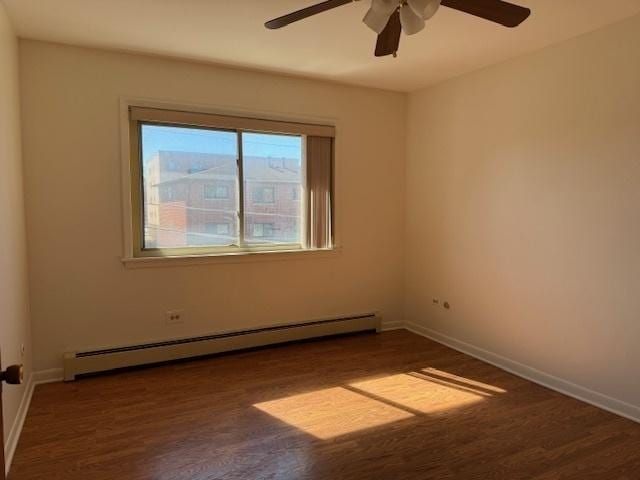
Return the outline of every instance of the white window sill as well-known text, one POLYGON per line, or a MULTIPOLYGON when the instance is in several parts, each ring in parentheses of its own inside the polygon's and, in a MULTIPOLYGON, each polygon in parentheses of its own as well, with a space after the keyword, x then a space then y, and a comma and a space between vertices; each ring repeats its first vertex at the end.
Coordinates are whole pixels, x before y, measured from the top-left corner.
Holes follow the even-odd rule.
POLYGON ((146 257, 126 257, 121 259, 126 268, 140 268, 169 267, 197 265, 254 262, 261 262, 325 258, 335 257, 340 254, 340 247, 334 247, 329 249, 304 249, 273 251, 250 251, 201 255, 181 256, 146 257))

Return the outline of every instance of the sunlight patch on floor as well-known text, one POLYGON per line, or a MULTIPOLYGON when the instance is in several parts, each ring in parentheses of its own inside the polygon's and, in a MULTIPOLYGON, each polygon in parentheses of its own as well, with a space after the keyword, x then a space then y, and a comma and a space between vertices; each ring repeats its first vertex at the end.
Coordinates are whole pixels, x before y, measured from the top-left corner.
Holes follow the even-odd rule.
POLYGON ((447 384, 443 381, 431 380, 426 375, 406 374, 397 374, 381 378, 353 383, 349 385, 357 390, 389 403, 409 410, 427 414, 449 410, 483 401, 488 396, 483 392, 475 392, 470 389, 460 388, 453 384, 447 384))
POLYGON ((502 388, 456 375, 433 368, 425 368, 416 371, 357 381, 344 386, 334 387, 260 403, 253 405, 258 409, 284 422, 320 439, 328 439, 410 418, 416 415, 438 413, 478 403, 496 395, 506 393, 502 388))
POLYGON ((506 393, 506 390, 495 386, 456 375, 433 368, 426 368, 421 370, 422 373, 436 377, 441 377, 466 386, 470 388, 474 388, 494 393, 506 393))
POLYGON ((383 425, 413 417, 412 413, 342 387, 334 387, 260 403, 253 405, 258 409, 280 420, 320 439, 328 439, 366 429, 383 425))

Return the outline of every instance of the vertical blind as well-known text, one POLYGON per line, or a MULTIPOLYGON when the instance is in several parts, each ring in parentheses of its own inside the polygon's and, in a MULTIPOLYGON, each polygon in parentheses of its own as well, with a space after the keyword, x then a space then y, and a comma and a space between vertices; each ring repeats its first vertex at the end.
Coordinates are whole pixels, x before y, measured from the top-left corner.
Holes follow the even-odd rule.
POLYGON ((309 248, 330 248, 333 244, 333 220, 332 216, 333 190, 333 137, 307 136, 307 155, 308 214, 309 221, 308 236, 307 240, 309 248))

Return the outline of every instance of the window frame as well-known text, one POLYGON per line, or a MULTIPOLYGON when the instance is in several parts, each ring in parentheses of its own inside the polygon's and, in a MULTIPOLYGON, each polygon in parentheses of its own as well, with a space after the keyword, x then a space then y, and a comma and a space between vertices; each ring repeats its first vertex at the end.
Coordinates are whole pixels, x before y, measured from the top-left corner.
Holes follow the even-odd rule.
MULTIPOLYGON (((305 132, 319 136, 335 137, 335 126, 275 120, 260 120, 252 117, 228 116, 220 117, 219 114, 193 110, 187 111, 183 108, 176 109, 175 106, 152 104, 145 102, 141 106, 128 101, 122 101, 123 119, 126 107, 126 130, 123 125, 123 152, 128 153, 126 173, 122 178, 129 177, 125 185, 128 189, 128 201, 124 204, 125 218, 129 217, 128 229, 125 225, 125 255, 122 261, 131 261, 203 257, 215 257, 241 254, 295 252, 306 252, 314 250, 336 250, 335 238, 330 248, 308 248, 306 242, 309 219, 307 213, 306 197, 307 185, 305 172, 306 162, 306 148, 303 141, 302 156, 302 175, 300 217, 300 241, 296 243, 266 243, 257 245, 253 242, 230 246, 219 246, 164 248, 147 248, 143 246, 144 236, 144 185, 143 181, 141 132, 143 124, 152 124, 181 127, 205 128, 232 131, 237 135, 239 147, 238 154, 238 189, 240 201, 238 218, 240 234, 238 238, 243 239, 245 226, 244 211, 244 177, 242 169, 242 133, 276 134, 306 137, 305 132), (179 117, 176 122, 134 119, 130 113, 132 107, 152 110, 179 117), (248 121, 252 125, 256 122, 269 128, 257 130, 252 128, 226 128, 217 125, 217 118, 231 119, 236 122, 248 121), (197 121, 186 121, 192 116, 197 121), (202 121, 212 119, 212 123, 202 121)), ((331 231, 335 233, 335 225, 331 231)), ((331 187, 333 193, 333 181, 331 187)))

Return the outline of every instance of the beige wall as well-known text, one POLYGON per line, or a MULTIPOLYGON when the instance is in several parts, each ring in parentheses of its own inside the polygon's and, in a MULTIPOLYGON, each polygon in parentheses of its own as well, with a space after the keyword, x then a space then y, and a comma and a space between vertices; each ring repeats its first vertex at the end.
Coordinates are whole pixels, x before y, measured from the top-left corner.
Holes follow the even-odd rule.
POLYGON ((27 41, 21 41, 21 66, 24 143, 35 365, 38 370, 60 367, 63 351, 146 341, 379 309, 386 321, 401 321, 402 248, 404 187, 404 149, 405 95, 184 62, 27 41), (303 116, 332 117, 340 121, 337 142, 337 204, 342 251, 336 257, 266 262, 137 269, 126 269, 121 262, 122 244, 119 119, 119 97, 137 97, 303 116), (164 311, 185 308, 186 322, 182 325, 165 326, 164 311))
POLYGON ((627 21, 533 54, 409 95, 407 113, 405 95, 198 64, 27 41, 21 41, 24 143, 35 359, 37 370, 60 367, 62 351, 124 344, 378 309, 389 322, 406 320, 631 404, 640 405, 640 391, 633 381, 639 361, 640 261, 640 139, 640 16, 627 21), (271 112, 291 116, 333 117, 339 121, 337 156, 339 226, 342 250, 336 257, 161 268, 127 269, 121 264, 122 240, 119 122, 118 100, 122 96, 271 112), (186 324, 165 326, 163 312, 181 307, 186 310, 186 324), (433 296, 452 303, 450 312, 430 304, 433 296))
POLYGON ((405 319, 612 397, 640 407, 640 388, 637 381, 640 347, 640 16, 624 22, 499 66, 493 67, 410 95, 408 119, 406 291, 405 319), (450 312, 431 305, 432 296, 451 302, 450 312))
MULTIPOLYGON (((18 44, 1 2, 0 4, 0 344, 3 366, 24 362, 28 373, 30 369, 30 328, 29 324, 25 229, 24 221, 23 184, 20 137, 19 95, 18 80, 18 44), (21 347, 24 343, 26 351, 25 359, 21 355, 21 347)), ((5 386, 2 394, 3 410, 4 438, 7 439, 15 420, 25 387, 5 386)))

